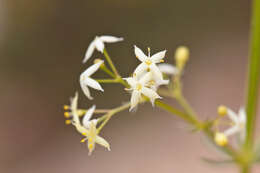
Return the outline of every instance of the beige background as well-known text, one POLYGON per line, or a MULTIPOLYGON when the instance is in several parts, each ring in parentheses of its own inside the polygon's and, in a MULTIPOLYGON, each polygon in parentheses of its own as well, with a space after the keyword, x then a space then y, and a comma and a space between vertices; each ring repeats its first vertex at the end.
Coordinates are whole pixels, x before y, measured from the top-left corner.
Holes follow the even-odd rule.
MULTIPOLYGON (((185 94, 200 115, 202 119, 213 118, 216 114, 216 109, 219 104, 225 104, 236 110, 244 103, 244 98, 249 36, 250 2, 243 0, 198 0, 194 1, 184 0, 167 0, 163 1, 151 0, 107 0, 101 1, 79 0, 75 1, 59 0, 0 0, 0 87, 1 96, 0 103, 1 107, 0 136, 0 171, 7 173, 52 173, 57 172, 130 173, 134 172, 147 173, 155 172, 172 173, 200 172, 224 173, 237 172, 237 169, 229 165, 224 165, 220 167, 209 165, 200 160, 204 157, 214 158, 219 155, 207 145, 203 137, 197 134, 191 134, 183 123, 172 115, 154 108, 149 104, 140 107, 136 113, 123 112, 115 116, 104 129, 102 135, 110 142, 112 151, 108 152, 98 146, 92 156, 88 158, 86 146, 80 143, 81 136, 70 126, 65 126, 64 122, 62 106, 68 103, 69 97, 73 95, 76 89, 80 91, 80 105, 87 108, 95 103, 100 108, 111 108, 129 100, 129 96, 123 90, 122 86, 104 85, 105 90, 104 94, 91 90, 96 99, 92 103, 84 97, 79 87, 78 76, 90 63, 83 65, 81 64, 86 48, 95 35, 109 34, 124 37, 125 41, 119 44, 111 44, 107 46, 109 51, 124 77, 131 73, 138 63, 134 55, 133 48, 134 43, 143 49, 151 46, 152 52, 168 49, 166 62, 171 62, 176 46, 185 44, 191 48, 191 59, 185 72, 184 82, 185 94)), ((101 57, 100 53, 95 53, 93 57, 101 57)), ((171 104, 176 105, 174 101, 166 100, 171 104)), ((260 171, 256 166, 255 172, 260 171)), ((102 76, 101 72, 96 76, 102 76)))

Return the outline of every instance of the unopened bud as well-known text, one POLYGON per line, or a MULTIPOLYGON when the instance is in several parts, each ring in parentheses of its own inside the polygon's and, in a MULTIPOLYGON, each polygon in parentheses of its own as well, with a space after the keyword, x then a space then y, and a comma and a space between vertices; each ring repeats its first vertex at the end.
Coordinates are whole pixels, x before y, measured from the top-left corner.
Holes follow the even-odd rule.
POLYGON ((184 46, 179 46, 181 47, 178 47, 175 53, 175 56, 176 64, 179 69, 183 69, 183 68, 187 62, 189 58, 189 50, 188 48, 184 46))
POLYGON ((228 142, 227 136, 223 133, 216 132, 218 133, 215 134, 215 138, 214 139, 217 145, 221 146, 225 146, 228 142))
POLYGON ((227 107, 222 105, 218 107, 218 114, 222 116, 225 116, 227 113, 227 107))

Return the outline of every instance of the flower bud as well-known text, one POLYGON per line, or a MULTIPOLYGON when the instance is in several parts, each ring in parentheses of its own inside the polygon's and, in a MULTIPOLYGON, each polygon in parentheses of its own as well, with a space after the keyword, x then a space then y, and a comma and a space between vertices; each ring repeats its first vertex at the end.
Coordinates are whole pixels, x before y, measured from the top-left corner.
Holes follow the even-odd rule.
POLYGON ((218 107, 218 114, 221 116, 225 116, 227 113, 227 107, 222 105, 218 107))
POLYGON ((184 46, 179 46, 181 47, 178 47, 175 53, 175 56, 176 64, 178 68, 178 69, 182 70, 184 67, 189 58, 189 50, 188 48, 184 46))
POLYGON ((228 140, 225 134, 223 133, 219 133, 218 131, 215 135, 215 138, 214 139, 217 145, 221 146, 225 146, 228 142, 228 140))

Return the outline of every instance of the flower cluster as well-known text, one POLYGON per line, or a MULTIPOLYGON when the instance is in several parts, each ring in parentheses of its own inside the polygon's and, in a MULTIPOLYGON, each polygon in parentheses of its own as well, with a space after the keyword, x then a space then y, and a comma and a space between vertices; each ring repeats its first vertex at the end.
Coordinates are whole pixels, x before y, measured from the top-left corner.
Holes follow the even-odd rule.
MULTIPOLYGON (((218 110, 219 118, 221 118, 227 115, 231 121, 232 122, 228 123, 229 128, 228 128, 223 132, 219 132, 218 128, 217 131, 215 135, 215 141, 218 145, 223 146, 225 146, 228 142, 228 137, 234 135, 239 135, 239 138, 243 141, 245 137, 246 123, 246 115, 245 110, 242 106, 240 109, 237 115, 233 110, 224 106, 219 106, 218 110)), ((219 122, 218 120, 216 126, 218 126, 219 122)))

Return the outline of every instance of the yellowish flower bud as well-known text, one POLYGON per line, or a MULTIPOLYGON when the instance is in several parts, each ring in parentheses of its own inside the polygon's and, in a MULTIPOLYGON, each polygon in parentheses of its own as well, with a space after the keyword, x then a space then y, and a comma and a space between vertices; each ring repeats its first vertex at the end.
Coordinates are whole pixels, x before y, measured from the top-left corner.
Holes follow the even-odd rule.
POLYGON ((71 124, 71 120, 65 120, 65 124, 67 125, 71 124))
POLYGON ((63 106, 64 110, 69 110, 71 108, 67 105, 65 105, 63 106))
POLYGON ((64 112, 64 116, 65 118, 69 118, 70 117, 70 113, 68 112, 64 112))
POLYGON ((223 146, 227 145, 228 141, 227 136, 223 133, 219 133, 218 131, 215 135, 215 138, 214 139, 217 145, 222 146, 223 146))
POLYGON ((183 69, 183 68, 188 60, 189 58, 189 50, 188 48, 184 46, 181 46, 177 48, 175 54, 175 56, 176 64, 179 69, 183 69))
POLYGON ((227 107, 222 105, 218 107, 218 114, 222 116, 225 116, 227 113, 227 107))

